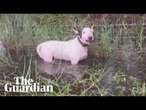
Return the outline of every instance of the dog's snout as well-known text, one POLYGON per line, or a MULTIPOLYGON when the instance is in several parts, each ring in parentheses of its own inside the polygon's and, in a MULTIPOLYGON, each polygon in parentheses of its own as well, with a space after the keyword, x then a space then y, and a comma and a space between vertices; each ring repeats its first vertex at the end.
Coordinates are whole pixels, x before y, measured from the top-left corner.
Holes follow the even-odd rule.
POLYGON ((89 41, 92 41, 93 39, 91 35, 89 38, 89 41))

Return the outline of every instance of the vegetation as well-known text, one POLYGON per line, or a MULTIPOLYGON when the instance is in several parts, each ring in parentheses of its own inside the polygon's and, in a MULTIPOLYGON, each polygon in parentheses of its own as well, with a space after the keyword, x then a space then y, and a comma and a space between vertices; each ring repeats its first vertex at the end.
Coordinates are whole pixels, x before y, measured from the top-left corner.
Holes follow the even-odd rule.
MULTIPOLYGON (((145 82, 146 76, 146 69, 145 36, 145 29, 146 15, 140 15, 136 14, 132 15, 122 14, 80 14, 0 14, 0 40, 4 42, 8 52, 5 57, 0 58, 0 94, 4 96, 10 96, 14 95, 18 96, 24 96, 28 95, 35 96, 72 96, 76 95, 83 96, 128 96, 145 96, 146 94, 145 82), (75 25, 78 25, 81 30, 84 25, 90 25, 95 24, 94 34, 95 40, 89 47, 89 58, 84 62, 78 65, 78 67, 83 66, 84 73, 83 77, 78 80, 68 83, 68 79, 63 80, 63 76, 59 75, 54 77, 46 76, 45 77, 38 71, 38 67, 36 53, 35 49, 37 44, 44 41, 49 40, 67 40, 72 38, 73 34, 72 30, 75 25), (26 78, 31 78, 38 82, 42 84, 47 84, 49 83, 53 85, 54 89, 53 93, 10 93, 4 92, 3 87, 6 82, 14 82, 13 77, 17 76, 23 76, 26 78), (88 66, 88 68, 84 68, 84 66, 88 66)), ((79 70, 76 70, 77 66, 74 70, 78 75, 79 70)), ((72 68, 68 70, 73 71, 72 68)), ((63 66, 63 63, 59 64, 63 66)))

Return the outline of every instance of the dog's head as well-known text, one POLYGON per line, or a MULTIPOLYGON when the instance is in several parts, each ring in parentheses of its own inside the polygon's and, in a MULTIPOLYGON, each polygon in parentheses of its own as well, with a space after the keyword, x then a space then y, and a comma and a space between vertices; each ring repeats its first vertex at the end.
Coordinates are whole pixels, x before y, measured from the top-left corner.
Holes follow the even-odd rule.
POLYGON ((88 45, 89 44, 94 40, 93 32, 94 30, 93 31, 94 26, 93 25, 90 27, 84 27, 81 34, 81 38, 80 38, 83 43, 88 45))
POLYGON ((75 37, 78 37, 78 39, 81 44, 86 46, 90 44, 94 39, 93 33, 94 29, 93 31, 94 25, 90 26, 92 27, 87 26, 82 29, 82 31, 80 31, 80 29, 78 27, 73 29, 74 33, 75 33, 75 37))

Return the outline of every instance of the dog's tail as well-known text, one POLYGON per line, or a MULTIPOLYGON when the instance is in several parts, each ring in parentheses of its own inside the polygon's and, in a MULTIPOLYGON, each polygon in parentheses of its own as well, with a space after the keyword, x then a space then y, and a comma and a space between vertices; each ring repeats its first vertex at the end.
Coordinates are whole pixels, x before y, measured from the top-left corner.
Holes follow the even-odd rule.
POLYGON ((36 47, 36 51, 39 57, 41 57, 41 45, 39 45, 36 47))

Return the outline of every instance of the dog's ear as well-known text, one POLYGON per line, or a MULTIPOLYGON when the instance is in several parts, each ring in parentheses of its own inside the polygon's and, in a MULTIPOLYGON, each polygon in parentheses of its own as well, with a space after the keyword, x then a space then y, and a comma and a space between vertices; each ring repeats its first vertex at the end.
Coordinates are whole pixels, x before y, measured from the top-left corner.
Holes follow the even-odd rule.
POLYGON ((74 36, 72 37, 74 38, 78 36, 81 36, 81 33, 78 26, 74 26, 76 27, 73 27, 74 36))
POLYGON ((75 35, 79 34, 79 32, 74 26, 73 31, 75 34, 75 35))
POLYGON ((94 27, 95 27, 93 23, 91 26, 92 33, 94 31, 94 27))

